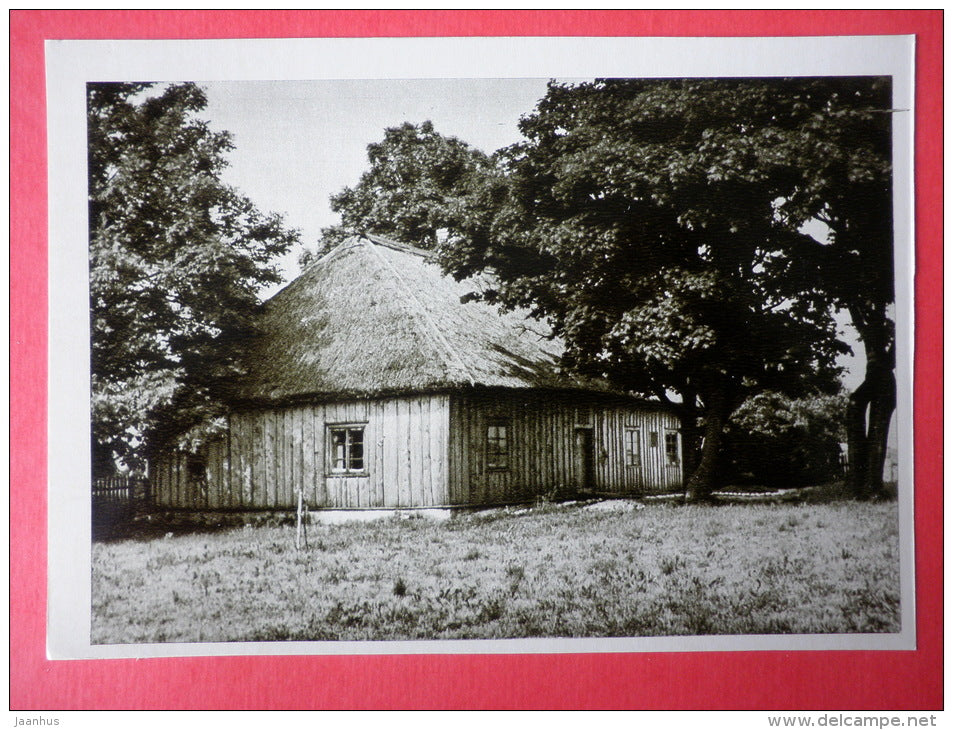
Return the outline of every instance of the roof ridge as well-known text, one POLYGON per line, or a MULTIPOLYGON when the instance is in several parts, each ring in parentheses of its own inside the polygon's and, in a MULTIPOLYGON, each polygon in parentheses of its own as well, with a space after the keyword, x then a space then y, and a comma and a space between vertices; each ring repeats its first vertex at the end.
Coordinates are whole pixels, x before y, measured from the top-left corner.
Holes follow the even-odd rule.
POLYGON ((409 253, 420 256, 427 259, 432 259, 436 256, 433 251, 406 244, 377 234, 365 233, 360 236, 373 244, 383 246, 401 252, 409 253))
POLYGON ((306 276, 320 265, 324 264, 336 257, 345 251, 360 245, 360 237, 356 236, 350 236, 339 243, 303 268, 299 274, 277 291, 269 297, 263 303, 271 302, 287 291, 302 285, 306 276))
MULTIPOLYGON (((476 380, 463 359, 454 349, 450 343, 444 336, 423 305, 397 269, 372 245, 369 247, 382 264, 387 268, 414 303, 416 308, 424 322, 429 328, 429 332, 423 331, 424 336, 428 335, 436 342, 438 351, 442 348, 445 355, 450 358, 444 357, 445 364, 453 371, 455 359, 457 369, 462 371, 472 386, 476 384, 476 380)), ((411 321, 420 329, 418 318, 411 316, 411 321)), ((415 314, 412 310, 411 315, 415 314)), ((367 239, 371 243, 375 243, 367 239)))

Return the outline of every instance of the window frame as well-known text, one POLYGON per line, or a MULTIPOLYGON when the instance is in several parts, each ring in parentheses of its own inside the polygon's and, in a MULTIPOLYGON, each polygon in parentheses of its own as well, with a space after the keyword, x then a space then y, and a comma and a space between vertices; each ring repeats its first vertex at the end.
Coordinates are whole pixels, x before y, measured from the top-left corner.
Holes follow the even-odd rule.
POLYGON ((642 446, 641 439, 641 428, 637 427, 631 427, 625 426, 623 433, 623 449, 624 467, 634 469, 641 468, 643 464, 642 446), (629 446, 634 446, 634 450, 630 450, 629 446))
POLYGON ((367 443, 367 422, 347 422, 343 423, 325 423, 327 469, 325 474, 330 477, 353 477, 368 476, 367 443), (350 433, 359 429, 361 433, 361 468, 351 468, 350 464, 354 458, 351 452, 352 442, 350 433), (333 434, 342 430, 345 434, 345 467, 339 469, 336 465, 337 461, 335 451, 335 444, 333 434))
POLYGON ((487 419, 484 429, 484 447, 485 467, 486 471, 499 472, 509 471, 510 467, 512 450, 510 420, 502 417, 487 419), (491 438, 490 428, 503 429, 502 439, 498 434, 491 438), (503 450, 491 450, 491 443, 499 444, 501 441, 503 445, 503 450))
POLYGON ((681 466, 681 445, 680 432, 676 429, 666 429, 664 432, 664 439, 663 443, 664 447, 666 467, 676 468, 681 466), (674 437, 674 460, 669 450, 669 437, 674 437))

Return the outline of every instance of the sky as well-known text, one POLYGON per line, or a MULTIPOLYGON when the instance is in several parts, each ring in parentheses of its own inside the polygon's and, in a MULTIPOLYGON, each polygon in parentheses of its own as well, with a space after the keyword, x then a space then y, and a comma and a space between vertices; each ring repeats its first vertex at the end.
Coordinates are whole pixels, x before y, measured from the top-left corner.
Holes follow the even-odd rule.
MULTIPOLYGON (((230 131, 235 147, 228 155, 230 165, 222 178, 248 196, 261 211, 283 213, 287 225, 300 230, 302 243, 311 248, 319 240, 321 228, 339 222, 339 217, 330 210, 329 198, 347 186, 353 186, 367 167, 366 146, 381 140, 387 127, 430 120, 438 133, 459 138, 489 154, 522 138, 516 126, 521 115, 531 112, 546 90, 547 79, 423 79, 417 80, 278 81, 274 82, 198 82, 207 92, 208 108, 201 114, 214 129, 230 131)), ((293 251, 282 264, 287 276, 295 276, 298 251, 293 251)))

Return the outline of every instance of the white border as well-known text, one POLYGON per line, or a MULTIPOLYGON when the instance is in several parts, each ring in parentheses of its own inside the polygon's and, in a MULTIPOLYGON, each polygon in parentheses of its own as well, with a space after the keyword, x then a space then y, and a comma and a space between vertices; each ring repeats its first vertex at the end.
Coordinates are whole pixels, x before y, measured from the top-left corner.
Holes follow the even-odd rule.
POLYGON ((914 233, 913 226, 913 164, 914 36, 865 36, 792 38, 448 38, 168 41, 46 41, 49 181, 49 391, 48 656, 55 659, 260 654, 532 653, 829 649, 915 649, 913 518, 913 426, 912 422, 914 233), (104 645, 90 646, 90 487, 76 476, 89 473, 89 372, 89 353, 85 106, 86 81, 134 81, 532 77, 547 78, 727 76, 810 76, 814 75, 892 75, 894 102, 894 191, 899 455, 901 538, 901 631, 897 634, 747 636, 379 642, 310 642, 104 645))

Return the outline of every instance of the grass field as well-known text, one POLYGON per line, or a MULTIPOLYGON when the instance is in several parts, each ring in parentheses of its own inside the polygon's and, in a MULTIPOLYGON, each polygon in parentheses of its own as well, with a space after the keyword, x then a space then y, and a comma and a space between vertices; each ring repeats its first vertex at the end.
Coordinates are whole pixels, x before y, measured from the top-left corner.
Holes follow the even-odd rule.
POLYGON ((345 640, 653 636, 664 635, 889 632, 899 631, 899 568, 896 502, 868 504, 843 501, 823 504, 741 504, 714 506, 679 506, 657 503, 628 511, 553 506, 462 515, 445 522, 392 518, 369 523, 308 526, 309 547, 296 552, 294 527, 261 526, 93 543, 92 642, 99 643, 301 640, 345 640))

